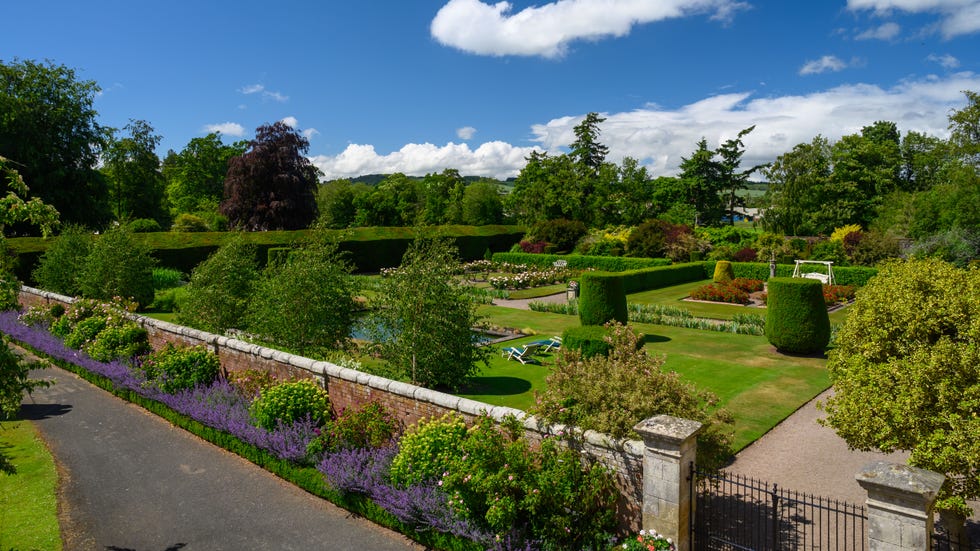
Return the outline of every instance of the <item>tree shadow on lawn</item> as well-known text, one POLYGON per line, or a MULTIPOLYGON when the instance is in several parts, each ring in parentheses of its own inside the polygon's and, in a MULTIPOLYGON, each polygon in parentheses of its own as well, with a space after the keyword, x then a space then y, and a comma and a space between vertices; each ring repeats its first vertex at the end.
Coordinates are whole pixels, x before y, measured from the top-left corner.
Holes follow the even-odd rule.
POLYGON ((66 414, 72 410, 72 406, 64 404, 42 404, 33 403, 21 405, 20 415, 22 419, 33 421, 42 420, 66 414))
POLYGON ((471 378, 470 383, 465 389, 465 394, 502 396, 523 394, 531 390, 532 386, 530 382, 521 378, 505 376, 476 376, 471 378))
POLYGON ((17 470, 11 459, 10 455, 8 455, 9 451, 13 449, 13 445, 2 442, 0 442, 0 473, 4 473, 10 475, 16 474, 17 470))
POLYGON ((642 342, 645 344, 659 343, 668 342, 672 340, 669 336, 647 334, 643 336, 642 342))

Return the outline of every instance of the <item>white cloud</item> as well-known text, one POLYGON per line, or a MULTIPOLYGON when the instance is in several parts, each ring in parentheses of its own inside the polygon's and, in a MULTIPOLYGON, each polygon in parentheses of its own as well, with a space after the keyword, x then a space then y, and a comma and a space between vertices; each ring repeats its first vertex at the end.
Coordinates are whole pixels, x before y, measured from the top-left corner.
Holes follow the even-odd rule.
POLYGON ((943 36, 947 39, 980 31, 980 0, 848 0, 847 4, 848 8, 855 11, 866 10, 872 10, 878 15, 887 15, 894 11, 902 11, 912 13, 937 13, 940 17, 938 27, 943 36))
POLYGON ((296 129, 298 126, 298 121, 295 117, 291 116, 287 116, 279 121, 282 122, 291 128, 296 129))
POLYGON ((232 122, 223 122, 225 123, 213 124, 204 125, 204 131, 208 133, 219 132, 224 135, 234 137, 241 137, 245 135, 245 128, 240 124, 232 122))
POLYGON ((277 91, 272 91, 266 90, 264 85, 260 84, 253 84, 247 85, 239 89, 239 92, 245 95, 260 94, 263 99, 271 99, 280 103, 288 101, 289 97, 277 91))
POLYGON ((456 133, 458 138, 464 141, 471 140, 478 130, 471 126, 467 126, 457 129, 456 133))
POLYGON ((957 58, 949 54, 939 55, 932 54, 927 57, 927 60, 938 64, 947 69, 956 69, 961 64, 957 58))
MULTIPOLYGON (((755 98, 751 92, 734 93, 715 96, 671 110, 652 105, 634 111, 604 114, 599 141, 609 147, 608 161, 619 163, 627 156, 637 159, 655 176, 676 174, 682 157, 690 156, 699 140, 704 136, 712 148, 736 136, 740 130, 756 124, 755 130, 743 139, 746 147, 743 165, 748 166, 772 161, 798 144, 808 142, 820 134, 832 141, 881 119, 895 122, 902 133, 912 130, 936 136, 947 136, 948 112, 964 107, 966 100, 961 90, 980 90, 980 75, 966 72, 942 77, 930 76, 922 79, 905 81, 889 88, 866 84, 851 84, 805 95, 755 98)), ((351 144, 340 155, 312 157, 313 162, 331 179, 367 174, 401 172, 415 176, 457 167, 463 175, 479 175, 505 178, 518 175, 532 149, 561 153, 575 140, 573 129, 585 116, 581 114, 556 119, 530 127, 536 147, 522 147, 498 141, 484 143, 474 151, 465 144, 450 143, 440 147, 430 144, 409 144, 390 154, 379 154, 371 144, 351 144)))
POLYGON ((301 131, 301 133, 307 140, 311 140, 314 136, 320 134, 318 130, 314 128, 309 128, 301 131))
POLYGON ((400 172, 411 175, 422 175, 454 167, 465 175, 483 175, 504 178, 516 176, 525 163, 525 157, 539 147, 520 147, 498 141, 484 143, 473 151, 467 144, 448 143, 441 147, 430 143, 405 145, 400 150, 384 155, 378 154, 372 145, 352 144, 337 156, 315 156, 310 159, 330 179, 353 177, 366 174, 389 173, 400 172))
POLYGON ((629 34, 633 26, 669 19, 707 13, 715 20, 729 21, 737 10, 747 8, 749 4, 736 0, 621 0, 615 2, 604 0, 558 0, 512 13, 512 4, 505 1, 489 4, 476 0, 449 0, 437 13, 430 25, 431 35, 440 43, 474 54, 497 56, 517 55, 528 56, 561 57, 567 50, 570 43, 579 40, 597 40, 608 37, 621 37, 629 34))
POLYGON ((848 63, 832 55, 826 55, 817 60, 808 61, 799 71, 800 75, 820 74, 829 71, 838 72, 848 67, 848 63))
POLYGON ((859 40, 875 39, 880 40, 893 40, 900 32, 900 26, 893 22, 888 22, 874 28, 869 29, 859 34, 855 38, 859 40))

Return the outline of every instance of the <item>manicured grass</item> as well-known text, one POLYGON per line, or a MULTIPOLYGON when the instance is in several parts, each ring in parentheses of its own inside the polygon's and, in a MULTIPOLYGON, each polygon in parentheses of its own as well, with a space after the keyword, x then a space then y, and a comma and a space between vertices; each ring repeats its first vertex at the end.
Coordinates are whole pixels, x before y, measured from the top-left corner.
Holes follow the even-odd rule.
MULTIPOLYGON (((630 324, 638 331, 648 336, 645 347, 648 352, 665 356, 665 369, 676 371, 699 387, 719 395, 720 405, 730 410, 735 417, 735 449, 740 449, 752 442, 830 385, 823 358, 787 356, 777 353, 764 337, 721 333, 648 324, 630 324)), ((525 409, 534 403, 534 389, 544 382, 552 357, 544 356, 542 366, 526 366, 513 361, 507 361, 498 356, 477 377, 477 388, 463 395, 489 403, 525 409)), ((480 309, 491 324, 536 332, 539 336, 523 338, 506 344, 522 343, 561 333, 565 328, 578 324, 578 317, 486 306, 480 309)))
MULTIPOLYGON (((687 283, 660 289, 645 291, 628 295, 627 302, 631 303, 667 305, 685 309, 693 313, 697 317, 730 320, 737 314, 752 314, 766 316, 766 308, 747 307, 741 305, 685 301, 692 291, 711 282, 710 278, 700 281, 687 283)), ((833 312, 829 316, 832 324, 842 323, 849 309, 844 308, 833 312)))
POLYGON ((509 291, 508 296, 509 299, 523 299, 538 298, 564 292, 568 289, 568 285, 563 283, 561 284, 550 285, 526 289, 515 290, 509 291))
POLYGON ((38 435, 34 426, 28 421, 0 421, 0 549, 62 550, 57 513, 57 500, 56 495, 57 475, 53 459, 38 435))

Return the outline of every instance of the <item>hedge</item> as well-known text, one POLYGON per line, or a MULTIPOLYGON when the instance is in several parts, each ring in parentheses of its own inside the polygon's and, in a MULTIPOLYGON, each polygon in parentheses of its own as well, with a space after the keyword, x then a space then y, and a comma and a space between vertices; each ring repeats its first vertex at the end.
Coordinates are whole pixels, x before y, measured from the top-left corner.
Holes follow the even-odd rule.
MULTIPOLYGON (((340 251, 346 251, 357 272, 377 272, 382 268, 398 266, 409 244, 416 236, 415 228, 402 228, 373 227, 344 230, 334 230, 340 238, 340 251)), ((155 232, 135 234, 134 237, 147 245, 160 265, 189 273, 233 235, 233 232, 155 232)), ((487 249, 494 251, 507 251, 524 236, 524 227, 496 225, 492 226, 440 226, 428 228, 433 234, 454 239, 462 261, 482 259, 487 249)), ((52 240, 34 237, 6 239, 7 246, 18 258, 15 272, 19 279, 29 284, 35 283, 31 275, 39 259, 52 240)), ((269 249, 294 246, 308 238, 310 230, 250 232, 244 234, 247 240, 257 246, 257 260, 263 265, 267 262, 269 249)))
POLYGON ((630 294, 653 289, 657 289, 679 284, 702 280, 708 277, 703 263, 689 263, 638 270, 626 271, 619 274, 623 278, 625 293, 630 294))
POLYGON ((781 352, 808 354, 823 351, 829 343, 831 330, 827 309, 823 296, 822 285, 819 281, 807 278, 777 277, 769 279, 765 333, 769 342, 781 352))
MULTIPOLYGON (((839 285, 853 285, 857 287, 862 287, 879 272, 876 268, 855 266, 834 266, 835 282, 839 285)), ((731 262, 735 278, 743 278, 769 280, 769 263, 753 263, 731 262)), ((776 264, 776 277, 791 277, 795 268, 795 264, 776 264)), ((715 269, 716 261, 705 261, 705 270, 706 274, 713 274, 715 269)), ((825 273, 823 267, 807 266, 806 271, 825 273)))
POLYGON ((542 254, 501 252, 493 254, 492 258, 493 262, 506 262, 514 264, 524 264, 541 268, 551 268, 556 260, 566 260, 568 268, 582 270, 590 268, 608 272, 616 272, 671 265, 671 260, 664 258, 640 258, 603 256, 542 254))
POLYGON ((611 345, 604 339, 609 333, 609 329, 603 326, 593 325, 582 325, 584 326, 571 327, 565 330, 562 335, 562 347, 571 350, 579 350, 583 358, 587 358, 598 355, 607 356, 611 349, 611 345))
POLYGON ((580 285, 579 310, 580 321, 583 326, 594 325, 601 325, 614 320, 624 324, 628 323, 628 316, 626 296, 624 289, 623 279, 619 274, 596 272, 583 274, 580 285))

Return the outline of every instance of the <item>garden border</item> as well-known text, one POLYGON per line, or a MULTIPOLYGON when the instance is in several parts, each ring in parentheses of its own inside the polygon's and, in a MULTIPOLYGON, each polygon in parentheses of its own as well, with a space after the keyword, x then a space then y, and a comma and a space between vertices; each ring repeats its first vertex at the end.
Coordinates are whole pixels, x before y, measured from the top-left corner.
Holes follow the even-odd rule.
MULTIPOLYGON (((588 460, 599 462, 615 474, 615 482, 619 492, 616 515, 621 529, 635 532, 641 528, 643 504, 644 444, 639 440, 616 439, 592 430, 583 431, 561 425, 549 425, 521 410, 489 404, 436 391, 342 367, 330 362, 314 360, 285 352, 131 313, 131 318, 146 329, 152 348, 157 349, 168 343, 187 345, 205 345, 217 354, 225 372, 249 369, 260 369, 280 376, 316 379, 330 394, 331 407, 338 411, 372 402, 379 402, 395 414, 400 421, 408 425, 425 418, 431 418, 453 413, 461 415, 469 424, 484 413, 501 422, 510 415, 522 420, 529 440, 535 444, 549 436, 561 436, 572 431, 578 436, 571 445, 588 460)), ((29 287, 21 286, 20 303, 24 306, 49 306, 56 303, 66 306, 74 300, 70 297, 29 287)))

